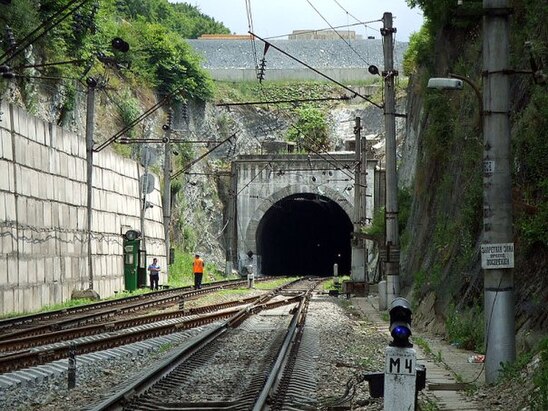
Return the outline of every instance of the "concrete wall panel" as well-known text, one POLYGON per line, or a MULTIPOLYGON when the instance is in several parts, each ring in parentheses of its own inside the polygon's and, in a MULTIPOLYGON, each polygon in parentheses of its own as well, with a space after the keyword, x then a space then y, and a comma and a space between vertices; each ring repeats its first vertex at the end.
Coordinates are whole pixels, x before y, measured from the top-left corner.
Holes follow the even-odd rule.
MULTIPOLYGON (((0 270, 0 283, 3 284, 7 284, 8 282, 8 270, 0 270)), ((7 266, 8 262, 8 258, 3 254, 5 253, 0 253, 0 264, 3 266, 7 266)), ((0 304, 0 309, 2 309, 2 304, 0 304)), ((2 294, 0 290, 0 292, 0 297, 2 294)))
MULTIPOLYGON (((57 303, 69 298, 73 288, 87 288, 89 282, 87 248, 87 196, 85 139, 59 127, 30 116, 18 107, 2 104, 3 115, 0 124, 0 295, 0 309, 4 312, 35 310, 44 304, 57 303), (15 144, 15 156, 12 151, 12 140, 15 144)), ((138 177, 144 171, 136 162, 118 157, 113 151, 94 153, 92 234, 91 239, 92 257, 94 288, 105 297, 123 289, 122 233, 129 227, 139 229, 140 199, 138 177)), ((165 256, 159 181, 157 177, 155 191, 146 197, 155 207, 147 210, 145 222, 149 255, 159 256, 161 265, 165 267, 165 256)), ((166 276, 161 272, 161 280, 166 276)))
POLYGON ((0 159, 13 160, 13 152, 11 135, 8 130, 2 129, 0 127, 0 159))

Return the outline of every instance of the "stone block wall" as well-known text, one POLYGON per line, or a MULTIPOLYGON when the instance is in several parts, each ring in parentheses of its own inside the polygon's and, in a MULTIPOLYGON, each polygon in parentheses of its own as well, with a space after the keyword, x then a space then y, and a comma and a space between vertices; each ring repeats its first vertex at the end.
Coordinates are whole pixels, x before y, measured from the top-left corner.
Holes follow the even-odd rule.
MULTIPOLYGON (((73 290, 88 289, 90 280, 88 253, 88 242, 91 238, 93 288, 104 298, 124 289, 122 236, 128 229, 140 229, 140 209, 139 178, 143 171, 142 167, 134 161, 120 157, 109 149, 93 154, 92 225, 91 236, 87 230, 87 207, 86 146, 84 137, 31 116, 20 108, 3 103, 0 107, 0 214, 0 313, 27 312, 70 299, 73 290)), ((156 188, 146 199, 154 206, 145 212, 145 230, 149 260, 157 255, 163 268, 166 262, 159 181, 156 177, 156 188)), ((163 272, 160 281, 167 282, 163 272)))

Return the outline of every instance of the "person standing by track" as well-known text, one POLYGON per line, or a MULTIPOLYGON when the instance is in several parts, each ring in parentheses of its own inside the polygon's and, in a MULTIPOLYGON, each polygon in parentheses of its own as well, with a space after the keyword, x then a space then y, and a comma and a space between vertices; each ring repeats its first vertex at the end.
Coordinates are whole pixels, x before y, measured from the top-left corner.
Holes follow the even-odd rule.
POLYGON ((158 260, 157 258, 153 258, 153 262, 148 267, 150 282, 150 286, 151 290, 155 290, 154 289, 158 290, 159 277, 160 267, 158 264, 158 260))
POLYGON ((195 254, 194 262, 193 263, 194 281, 194 285, 195 289, 200 289, 203 277, 204 269, 204 263, 203 259, 200 258, 199 254, 195 254))

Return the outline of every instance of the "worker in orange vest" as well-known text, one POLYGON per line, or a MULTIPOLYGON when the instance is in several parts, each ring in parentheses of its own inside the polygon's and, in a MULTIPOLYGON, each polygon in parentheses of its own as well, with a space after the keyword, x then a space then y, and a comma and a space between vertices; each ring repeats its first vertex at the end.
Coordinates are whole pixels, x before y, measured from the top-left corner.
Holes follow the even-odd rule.
POLYGON ((194 279, 195 285, 195 289, 200 289, 202 281, 204 269, 204 262, 197 253, 195 256, 193 264, 194 279))

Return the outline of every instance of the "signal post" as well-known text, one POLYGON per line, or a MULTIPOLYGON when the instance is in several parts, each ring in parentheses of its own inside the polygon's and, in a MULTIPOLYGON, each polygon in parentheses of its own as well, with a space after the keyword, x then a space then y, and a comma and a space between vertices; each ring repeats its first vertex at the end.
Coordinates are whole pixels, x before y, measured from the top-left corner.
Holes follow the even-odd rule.
POLYGON ((390 308, 390 330, 393 340, 385 350, 384 395, 384 411, 411 411, 415 410, 415 406, 417 390, 417 375, 416 352, 409 340, 411 333, 411 311, 409 302, 405 298, 399 297, 392 301, 390 308))

